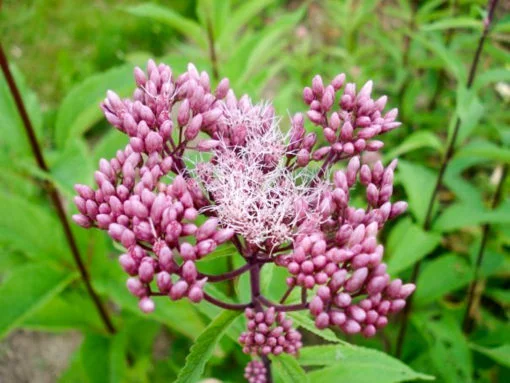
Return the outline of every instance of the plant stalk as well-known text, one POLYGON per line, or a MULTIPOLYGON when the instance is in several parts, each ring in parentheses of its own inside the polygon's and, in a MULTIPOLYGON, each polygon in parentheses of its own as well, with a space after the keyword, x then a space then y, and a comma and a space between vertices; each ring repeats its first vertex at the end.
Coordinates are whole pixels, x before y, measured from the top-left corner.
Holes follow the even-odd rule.
MULTIPOLYGON (((480 270, 484 255, 486 246, 490 232, 491 226, 489 223, 483 225, 481 242, 477 256, 475 267, 473 280, 470 284, 468 292, 468 299, 463 321, 463 331, 467 334, 472 330, 473 322, 472 313, 475 301, 475 292, 477 289, 479 283, 478 279, 479 279, 480 270)), ((498 206, 501 200, 503 187, 509 170, 508 164, 505 164, 492 201, 491 208, 494 209, 498 206)))
MULTIPOLYGON (((448 144, 447 149, 440 168, 433 192, 430 198, 423 226, 424 231, 429 231, 431 226, 432 220, 433 207, 442 184, 447 167, 454 153, 457 138, 461 124, 460 116, 457 116, 452 136, 448 144)), ((484 21, 484 28, 479 40, 475 54, 472 61, 467 82, 467 89, 471 88, 475 77, 477 68, 480 60, 484 44, 490 29, 491 24, 493 20, 494 10, 499 0, 489 0, 487 8, 488 12, 487 16, 484 21)), ((403 313, 402 320, 402 324, 398 333, 396 349, 396 356, 400 357, 401 355, 413 302, 413 296, 411 296, 408 301, 403 313)), ((419 275, 421 264, 419 260, 414 266, 411 278, 411 283, 415 283, 419 275)))
MULTIPOLYGON (((91 284, 90 276, 86 268, 78 249, 76 241, 73 235, 58 191, 53 183, 45 179, 42 183, 56 211, 72 254, 75 263, 79 271, 81 278, 85 284, 87 292, 91 298, 95 306, 108 333, 112 334, 116 331, 112 321, 106 309, 103 305, 98 295, 91 284)), ((23 122, 24 128, 30 143, 31 148, 39 168, 46 173, 49 173, 49 169, 45 161, 43 154, 36 137, 34 129, 29 117, 20 93, 9 67, 7 58, 4 51, 3 47, 0 42, 0 65, 16 105, 18 111, 23 122)))

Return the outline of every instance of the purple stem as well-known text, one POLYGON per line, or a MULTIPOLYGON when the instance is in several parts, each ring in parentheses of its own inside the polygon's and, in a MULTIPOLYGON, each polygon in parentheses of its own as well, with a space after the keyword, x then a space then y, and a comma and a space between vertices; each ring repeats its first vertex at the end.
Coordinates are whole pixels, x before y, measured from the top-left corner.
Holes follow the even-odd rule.
MULTIPOLYGON (((103 305, 97 293, 94 289, 91 283, 90 276, 83 261, 73 234, 63 205, 58 191, 53 183, 46 179, 43 184, 57 213, 59 220, 64 231, 65 237, 70 249, 75 263, 79 271, 81 278, 85 284, 86 289, 94 304, 109 334, 114 334, 116 331, 112 321, 106 309, 103 305)), ((33 127, 27 112, 21 95, 10 70, 7 59, 1 44, 0 45, 0 64, 10 90, 21 118, 38 166, 43 172, 48 173, 50 172, 45 160, 33 127)))

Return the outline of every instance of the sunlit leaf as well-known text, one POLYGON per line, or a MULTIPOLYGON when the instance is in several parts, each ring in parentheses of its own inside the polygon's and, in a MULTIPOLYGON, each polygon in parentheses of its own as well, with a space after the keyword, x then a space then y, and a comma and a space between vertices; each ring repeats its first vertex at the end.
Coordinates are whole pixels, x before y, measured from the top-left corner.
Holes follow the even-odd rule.
POLYGON ((419 373, 414 371, 410 368, 400 361, 382 352, 367 348, 350 345, 329 345, 325 346, 308 346, 301 349, 298 361, 302 366, 326 366, 326 368, 316 369, 309 373, 311 382, 326 382, 330 383, 343 381, 351 383, 359 383, 372 382, 385 383, 400 382, 414 380, 433 380, 432 376, 419 373))
POLYGON ((2 282, 0 286, 0 304, 2 308, 2 315, 0 315, 0 338, 2 338, 12 329, 49 301, 65 288, 71 281, 77 278, 76 274, 72 272, 55 269, 46 264, 36 263, 38 264, 29 264, 18 269, 9 275, 8 279, 2 282))
POLYGON ((211 356, 215 347, 227 329, 240 314, 240 312, 230 311, 224 311, 216 317, 198 337, 191 348, 185 364, 179 374, 176 383, 196 383, 201 376, 207 362, 211 356))

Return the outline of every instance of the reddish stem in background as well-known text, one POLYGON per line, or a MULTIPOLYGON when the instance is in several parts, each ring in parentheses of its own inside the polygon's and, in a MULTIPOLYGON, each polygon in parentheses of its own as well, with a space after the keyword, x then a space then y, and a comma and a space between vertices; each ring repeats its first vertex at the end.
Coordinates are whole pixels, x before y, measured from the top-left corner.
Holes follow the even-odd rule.
MULTIPOLYGON (((472 329, 473 322, 472 315, 475 299, 475 293, 478 283, 480 269, 485 251, 485 249, 490 231, 491 225, 487 223, 483 225, 482 237, 476 261, 473 281, 470 284, 468 292, 468 299, 463 321, 463 330, 465 334, 469 333, 472 329)), ((503 186, 509 171, 509 165, 505 164, 492 201, 491 208, 494 209, 499 205, 502 195, 503 186)))
MULTIPOLYGON (((90 277, 78 249, 76 241, 73 235, 58 191, 52 182, 45 179, 42 183, 56 211, 65 235, 66 240, 70 248, 74 261, 85 284, 87 292, 91 298, 105 326, 108 333, 112 334, 116 332, 115 328, 106 309, 103 305, 98 295, 91 284, 90 277)), ((0 43, 0 64, 19 113, 23 123, 24 128, 29 140, 31 148, 39 168, 46 173, 50 172, 45 160, 34 130, 18 88, 9 67, 7 58, 0 43)))
MULTIPOLYGON (((435 186, 428 205, 426 216, 423 226, 424 231, 429 231, 431 226, 433 207, 442 184, 446 169, 454 153, 457 137, 460 129, 461 121, 459 116, 457 116, 452 137, 449 143, 439 171, 435 186)), ((494 13, 498 0, 489 0, 487 8, 488 9, 487 16, 484 21, 484 26, 482 34, 479 40, 477 48, 471 64, 470 70, 466 86, 468 89, 472 86, 476 73, 485 41, 490 29, 491 24, 493 20, 494 13)), ((397 358, 401 356, 402 351, 413 301, 413 295, 411 295, 404 309, 401 326, 397 337, 396 354, 397 358)), ((418 261, 414 267, 411 278, 411 283, 416 283, 419 273, 422 261, 418 261)))

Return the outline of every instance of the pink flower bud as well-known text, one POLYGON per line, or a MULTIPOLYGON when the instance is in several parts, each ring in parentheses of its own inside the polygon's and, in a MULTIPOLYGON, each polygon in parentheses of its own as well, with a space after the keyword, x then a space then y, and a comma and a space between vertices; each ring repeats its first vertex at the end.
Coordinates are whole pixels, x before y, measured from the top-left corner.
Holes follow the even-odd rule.
POLYGON ((208 126, 214 123, 222 116, 223 112, 221 109, 217 108, 206 112, 203 115, 203 124, 204 126, 208 126))
POLYGON ((311 122, 318 125, 322 123, 323 119, 323 114, 315 110, 309 110, 307 113, 307 115, 311 122))
POLYGON ((213 240, 209 239, 207 239, 207 240, 199 242, 197 245, 197 253, 199 257, 202 257, 212 252, 216 249, 216 244, 213 240))
POLYGON ((145 257, 142 261, 138 270, 139 277, 141 282, 147 283, 151 282, 154 276, 154 267, 151 261, 145 261, 145 257))
POLYGON ((189 300, 195 303, 199 303, 203 298, 203 291, 200 287, 196 286, 193 286, 190 290, 188 294, 188 298, 191 299, 189 300))
POLYGON ((145 313, 149 313, 154 311, 155 307, 155 305, 152 299, 148 297, 143 297, 139 302, 139 308, 145 313))
POLYGON ((317 161, 321 160, 331 151, 331 147, 329 146, 325 146, 327 147, 323 147, 317 150, 312 154, 312 158, 317 161))
POLYGON ((164 293, 168 293, 170 290, 172 286, 171 277, 169 273, 165 271, 161 271, 157 276, 156 282, 160 292, 164 293))
POLYGON ((157 133, 152 131, 146 136, 145 140, 145 144, 146 148, 149 153, 155 152, 159 152, 162 150, 163 146, 163 140, 161 136, 157 133))
POLYGON ((216 231, 217 226, 219 221, 217 218, 209 218, 198 230, 196 234, 197 241, 201 241, 206 239, 212 236, 216 231))
POLYGON ((368 269, 366 268, 362 268, 355 270, 350 279, 345 283, 344 287, 346 291, 350 292, 354 292, 360 289, 363 284, 365 281, 368 275, 368 269))
POLYGON ((234 235, 234 230, 227 228, 228 229, 223 229, 219 231, 214 234, 213 239, 216 243, 221 244, 231 239, 234 235))
POLYGON ((189 286, 187 282, 183 280, 179 280, 179 281, 175 283, 172 287, 170 291, 170 297, 172 300, 176 300, 180 299, 185 296, 189 286))
POLYGON ((318 97, 322 96, 324 89, 324 87, 322 79, 320 75, 316 75, 312 80, 312 88, 314 95, 318 97))
POLYGON ((138 270, 137 265, 134 259, 128 254, 122 254, 119 258, 119 262, 124 271, 128 273, 128 274, 132 276, 137 275, 138 270))
POLYGON ((142 297, 146 295, 147 291, 145 286, 143 285, 139 279, 135 278, 129 278, 126 283, 126 285, 131 294, 138 297, 142 297))
POLYGON ((322 312, 316 317, 315 324, 317 328, 322 329, 327 328, 329 325, 329 316, 326 312, 322 312))
POLYGON ((331 84, 333 87, 335 91, 337 91, 342 88, 343 84, 345 83, 345 79, 346 77, 344 73, 341 73, 334 78, 331 84))
POLYGON ((317 296, 313 298, 309 306, 311 314, 315 316, 319 315, 323 310, 324 309, 324 305, 322 299, 319 297, 317 296))
POLYGON ((197 276, 197 272, 196 267, 193 261, 187 260, 182 266, 182 275, 185 280, 190 283, 194 282, 196 280, 197 276))

